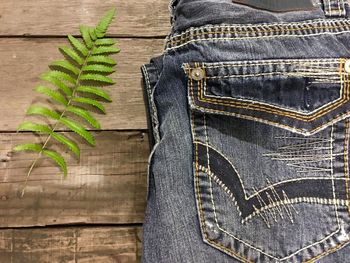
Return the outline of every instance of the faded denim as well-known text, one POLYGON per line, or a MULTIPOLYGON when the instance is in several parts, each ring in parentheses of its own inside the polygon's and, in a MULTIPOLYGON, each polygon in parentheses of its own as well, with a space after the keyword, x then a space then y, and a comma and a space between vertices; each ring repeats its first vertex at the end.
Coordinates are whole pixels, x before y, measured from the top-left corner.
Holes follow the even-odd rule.
POLYGON ((172 29, 166 40, 164 53, 142 67, 145 98, 147 106, 152 151, 149 158, 148 175, 148 196, 144 227, 142 263, 199 262, 308 262, 337 263, 350 262, 350 196, 349 189, 350 83, 350 10, 348 2, 333 0, 313 1, 314 9, 302 11, 271 12, 225 0, 177 0, 170 3, 172 29))

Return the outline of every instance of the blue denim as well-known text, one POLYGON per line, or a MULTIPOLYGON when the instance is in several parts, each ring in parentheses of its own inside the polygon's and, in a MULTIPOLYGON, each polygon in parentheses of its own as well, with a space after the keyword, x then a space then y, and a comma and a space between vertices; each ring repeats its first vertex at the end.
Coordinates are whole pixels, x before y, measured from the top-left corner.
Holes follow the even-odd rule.
POLYGON ((142 66, 152 151, 149 158, 147 206, 144 225, 142 262, 152 263, 193 262, 308 262, 337 263, 350 262, 350 201, 349 177, 350 97, 350 10, 348 2, 341 0, 313 0, 314 8, 306 10, 274 12, 226 0, 177 0, 170 3, 172 27, 161 56, 152 58, 150 63, 142 66))

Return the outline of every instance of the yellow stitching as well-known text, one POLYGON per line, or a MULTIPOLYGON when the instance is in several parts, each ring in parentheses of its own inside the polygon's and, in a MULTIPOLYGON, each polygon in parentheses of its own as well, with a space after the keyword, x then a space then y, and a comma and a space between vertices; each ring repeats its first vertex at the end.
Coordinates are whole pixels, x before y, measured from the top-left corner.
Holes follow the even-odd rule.
MULTIPOLYGON (((298 132, 303 134, 308 133, 306 134, 311 134, 327 126, 331 123, 334 123, 346 117, 347 114, 349 114, 349 111, 345 112, 344 114, 340 114, 336 116, 331 120, 323 125, 317 127, 310 131, 305 129, 296 128, 292 126, 289 126, 285 125, 275 122, 260 118, 253 117, 253 116, 235 113, 231 113, 229 112, 216 109, 216 110, 195 105, 196 108, 205 111, 213 113, 222 113, 228 115, 246 119, 251 120, 258 121, 278 127, 281 127, 291 131, 298 132)), ((194 96, 192 99, 193 99, 194 102, 194 96)))
MULTIPOLYGON (((346 130, 344 146, 344 168, 345 178, 346 196, 346 200, 350 201, 349 195, 349 178, 350 180, 348 165, 348 147, 349 141, 348 143, 349 137, 349 121, 347 118, 346 123, 346 130)), ((350 215, 350 202, 348 204, 348 212, 350 215)))
MULTIPOLYGON (((336 29, 341 27, 343 26, 303 26, 305 27, 297 28, 288 28, 276 29, 264 30, 256 29, 256 32, 252 31, 249 32, 249 30, 243 31, 246 29, 241 29, 238 31, 235 29, 227 29, 227 33, 225 30, 219 31, 213 31, 205 32, 193 33, 184 37, 178 38, 180 39, 174 40, 170 39, 171 45, 175 45, 179 43, 179 42, 186 41, 192 37, 203 36, 214 34, 229 34, 236 33, 240 36, 245 34, 248 33, 274 33, 279 32, 286 33, 296 31, 306 30, 321 29, 336 29)), ((174 37, 174 39, 176 38, 178 37, 174 37)))
MULTIPOLYGON (((225 62, 224 64, 207 66, 204 64, 203 68, 223 68, 241 66, 251 66, 278 65, 294 64, 299 65, 318 65, 337 64, 339 63, 339 59, 306 59, 286 60, 281 59, 277 60, 265 60, 250 62, 251 61, 241 62, 235 62, 229 63, 225 62)), ((341 58, 342 61, 345 62, 345 59, 341 58)), ((189 69, 194 69, 188 66, 189 69)))
POLYGON ((312 263, 316 261, 317 260, 322 257, 330 254, 338 250, 345 245, 348 241, 345 241, 339 244, 335 247, 331 248, 330 249, 315 257, 311 258, 311 259, 304 262, 302 263, 312 263))
MULTIPOLYGON (((218 76, 214 76, 204 77, 207 79, 213 79, 232 78, 243 78, 260 76, 279 75, 294 76, 298 76, 301 74, 305 74, 301 76, 307 76, 305 75, 312 77, 318 76, 322 74, 323 73, 309 72, 297 71, 293 72, 281 71, 277 71, 273 72, 260 73, 250 74, 240 74, 230 75, 218 76)), ((337 71, 336 73, 332 73, 332 72, 327 75, 334 75, 338 76, 337 71)))
MULTIPOLYGON (((200 215, 202 223, 201 227, 206 238, 206 241, 214 245, 219 247, 235 257, 237 257, 247 263, 252 263, 252 262, 238 254, 226 247, 225 247, 218 243, 214 241, 209 239, 205 228, 204 227, 205 222, 201 202, 200 192, 199 183, 199 177, 198 172, 199 174, 198 155, 198 146, 199 145, 195 144, 196 154, 196 159, 195 157, 196 166, 195 164, 196 170, 196 187, 198 195, 197 200, 199 204, 200 208, 200 215)), ((193 92, 191 92, 192 96, 192 99, 194 99, 193 94, 193 92)), ((191 79, 190 85, 193 85, 192 81, 191 79)), ((339 225, 339 220, 338 222, 338 227, 339 225)), ((305 250, 306 248, 302 249, 305 250)), ((194 129, 195 131, 195 126, 194 129)))
MULTIPOLYGON (((203 96, 203 85, 199 86, 197 84, 198 90, 198 99, 203 102, 207 102, 212 103, 216 105, 231 106, 238 108, 253 110, 262 111, 269 113, 273 113, 279 115, 285 116, 299 120, 306 121, 310 122, 322 116, 339 107, 348 101, 345 98, 349 91, 349 85, 347 84, 343 85, 341 89, 345 89, 344 90, 342 98, 338 102, 334 103, 323 109, 318 111, 314 114, 307 116, 295 113, 292 113, 285 110, 279 110, 274 106, 263 106, 258 104, 239 102, 241 101, 235 101, 224 103, 224 101, 228 101, 228 99, 216 99, 208 98, 203 96)), ((341 74, 340 77, 341 77, 346 74, 341 74)), ((233 97, 232 100, 236 100, 233 97)))

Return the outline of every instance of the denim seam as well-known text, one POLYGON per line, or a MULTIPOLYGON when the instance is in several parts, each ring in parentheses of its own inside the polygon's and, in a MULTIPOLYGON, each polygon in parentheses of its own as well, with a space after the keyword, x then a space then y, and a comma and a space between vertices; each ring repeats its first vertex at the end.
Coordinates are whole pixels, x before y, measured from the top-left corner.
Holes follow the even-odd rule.
POLYGON ((346 193, 346 197, 348 201, 348 206, 347 204, 348 211, 349 216, 350 214, 350 206, 349 187, 349 180, 350 178, 348 166, 348 158, 349 140, 349 131, 350 127, 349 123, 349 119, 347 119, 346 122, 346 128, 344 147, 344 165, 345 181, 346 193))
MULTIPOLYGON (((277 260, 278 261, 283 261, 301 252, 302 251, 315 245, 323 242, 331 237, 340 231, 340 226, 338 213, 336 203, 335 206, 335 212, 337 220, 338 225, 338 229, 326 236, 329 236, 324 238, 323 239, 316 242, 301 249, 300 249, 292 254, 285 257, 281 259, 268 254, 262 251, 262 250, 251 245, 236 237, 225 230, 223 229, 218 225, 219 229, 223 231, 225 233, 244 244, 271 258, 273 258, 277 260)), ((196 172, 197 174, 199 170, 198 159, 197 157, 198 155, 197 147, 196 150, 196 172)), ((334 177, 332 177, 333 187, 333 193, 334 199, 332 200, 336 200, 335 195, 334 181, 334 177)), ((332 125, 331 134, 331 138, 333 138, 333 127, 332 125)), ((199 191, 199 185, 197 184, 198 189, 196 190, 199 191)), ((201 213, 203 213, 203 209, 200 209, 201 213)), ((231 250, 232 249, 226 248, 227 249, 231 250)), ((197 175, 197 179, 198 181, 198 177, 197 175)), ((217 244, 216 242, 213 243, 217 244)), ((199 202, 201 202, 200 199, 199 202)))
POLYGON ((143 69, 146 81, 148 97, 149 103, 151 107, 151 115, 153 130, 153 135, 155 140, 155 144, 156 144, 160 141, 159 130, 159 124, 158 120, 157 111, 153 98, 153 92, 150 91, 152 90, 151 88, 150 81, 147 68, 143 64, 142 69, 143 69))
MULTIPOLYGON (((340 114, 336 116, 331 120, 330 121, 323 124, 310 131, 303 129, 293 127, 270 121, 264 119, 258 118, 248 115, 233 113, 221 110, 217 110, 203 107, 196 105, 195 106, 194 99, 193 89, 192 84, 193 86, 192 78, 188 78, 192 81, 189 81, 189 87, 191 91, 192 99, 192 103, 193 107, 203 111, 205 112, 216 113, 220 113, 228 115, 255 121, 257 121, 271 125, 277 127, 281 127, 292 132, 296 132, 300 133, 304 135, 311 135, 325 128, 330 125, 347 118, 350 113, 349 111, 343 114, 340 114)), ((198 86, 200 81, 197 81, 198 86)), ((189 75, 189 72, 186 73, 189 75)))
POLYGON ((194 27, 175 35, 169 35, 166 39, 166 43, 165 50, 167 51, 181 47, 192 42, 211 40, 233 40, 259 38, 274 38, 291 36, 296 37, 301 37, 328 34, 336 34, 348 32, 350 25, 348 19, 337 19, 329 20, 319 19, 317 20, 311 20, 303 22, 286 23, 256 24, 213 25, 208 25, 201 27, 194 27), (317 29, 321 29, 325 32, 317 32, 317 29), (221 36, 211 37, 212 34, 219 35, 221 36), (334 32, 328 29, 338 30, 334 32), (208 32, 204 31, 206 30, 211 30, 208 32), (269 35, 263 35, 267 33, 269 35))
POLYGON ((192 27, 180 33, 174 34, 169 36, 168 42, 174 42, 174 39, 179 39, 188 38, 197 32, 204 34, 209 34, 205 30, 212 30, 220 29, 223 31, 217 31, 217 33, 227 33, 223 30, 227 30, 229 33, 236 32, 242 33, 243 32, 253 33, 287 31, 287 32, 306 29, 316 29, 312 25, 326 26, 327 25, 338 24, 338 26, 334 26, 331 28, 341 28, 349 25, 350 19, 342 18, 344 19, 320 19, 308 20, 300 22, 281 22, 271 23, 249 24, 224 24, 218 25, 210 24, 198 27, 192 27), (273 30, 265 30, 268 28, 275 29, 273 30), (297 28, 290 28, 295 27, 297 28))

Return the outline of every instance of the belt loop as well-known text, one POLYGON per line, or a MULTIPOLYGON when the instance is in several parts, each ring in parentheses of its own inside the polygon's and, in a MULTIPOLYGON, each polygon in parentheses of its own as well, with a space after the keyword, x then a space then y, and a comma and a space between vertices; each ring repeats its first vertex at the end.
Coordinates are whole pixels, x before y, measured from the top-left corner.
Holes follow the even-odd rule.
POLYGON ((345 2, 348 0, 322 0, 323 4, 323 8, 326 16, 329 17, 345 17, 346 15, 346 7, 347 3, 345 2))

